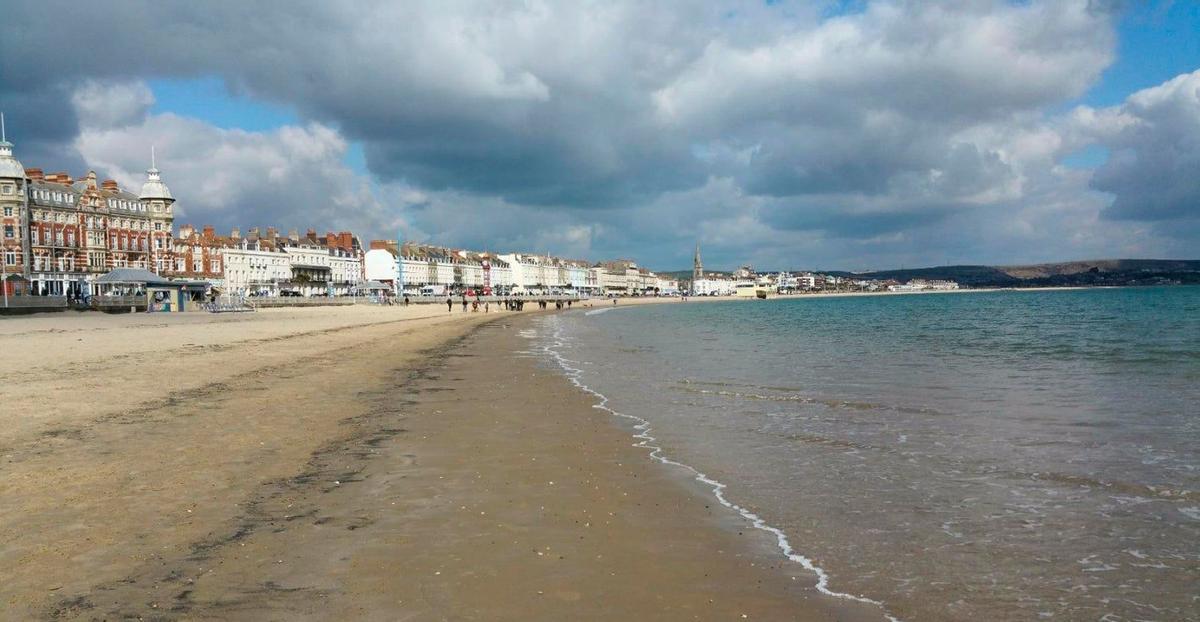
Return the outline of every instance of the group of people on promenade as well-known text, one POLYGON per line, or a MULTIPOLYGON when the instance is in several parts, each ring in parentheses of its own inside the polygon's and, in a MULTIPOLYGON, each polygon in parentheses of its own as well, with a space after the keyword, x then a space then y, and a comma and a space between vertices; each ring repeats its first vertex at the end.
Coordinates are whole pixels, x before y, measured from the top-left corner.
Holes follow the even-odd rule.
MULTIPOLYGON (((481 306, 484 313, 490 312, 490 301, 481 301, 477 298, 471 301, 466 295, 461 295, 461 302, 462 311, 467 312, 469 307, 472 312, 478 312, 481 306)), ((525 300, 517 298, 506 298, 497 302, 504 310, 513 311, 523 311, 525 300)), ((556 309, 571 308, 573 300, 555 300, 556 309)), ((454 304, 453 296, 447 296, 446 301, 448 312, 453 312, 454 304)), ((547 309, 549 302, 544 300, 538 300, 539 309, 547 309)), ((408 305, 408 299, 406 295, 404 305, 408 305)))

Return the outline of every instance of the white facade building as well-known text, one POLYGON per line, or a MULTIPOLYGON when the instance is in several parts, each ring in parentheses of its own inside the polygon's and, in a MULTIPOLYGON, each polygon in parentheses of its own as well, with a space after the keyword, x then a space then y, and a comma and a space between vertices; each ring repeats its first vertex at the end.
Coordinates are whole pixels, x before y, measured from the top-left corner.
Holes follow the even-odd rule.
POLYGON ((485 256, 480 260, 484 272, 485 286, 490 287, 495 294, 504 295, 510 293, 514 285, 512 268, 509 263, 498 257, 485 256))
POLYGON ((675 279, 663 278, 665 277, 658 277, 657 290, 660 295, 671 296, 679 295, 680 291, 679 281, 675 279))
POLYGON ((244 240, 240 246, 223 249, 224 282, 229 294, 241 295, 278 295, 281 283, 290 282, 292 275, 290 260, 287 254, 278 250, 259 249, 257 243, 249 243, 244 240))
POLYGON ((363 264, 359 257, 339 249, 330 250, 329 258, 332 276, 332 284, 337 295, 351 294, 363 280, 363 264))
POLYGON ((698 296, 728 296, 735 294, 735 282, 731 279, 721 278, 710 276, 706 276, 692 281, 692 294, 698 296))
POLYGON ((390 250, 382 249, 373 249, 366 252, 364 256, 364 272, 365 280, 382 282, 394 286, 397 276, 397 266, 396 257, 390 250))
POLYGON ((339 296, 352 294, 354 289, 363 279, 362 263, 356 255, 337 249, 330 249, 320 245, 301 242, 283 247, 290 263, 291 275, 290 281, 283 289, 299 292, 302 296, 339 296))

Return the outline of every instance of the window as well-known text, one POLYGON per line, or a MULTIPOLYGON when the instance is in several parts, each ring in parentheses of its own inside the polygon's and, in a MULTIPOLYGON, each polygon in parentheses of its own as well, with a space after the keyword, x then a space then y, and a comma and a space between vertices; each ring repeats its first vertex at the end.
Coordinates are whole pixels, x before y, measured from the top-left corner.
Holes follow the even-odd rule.
POLYGON ((5 206, 4 209, 4 216, 9 217, 13 216, 13 208, 10 206, 5 206))
POLYGON ((11 266, 16 266, 16 255, 15 251, 11 250, 7 250, 5 253, 5 261, 6 265, 11 266))
POLYGON ((1 192, 6 195, 10 195, 13 194, 13 186, 5 184, 0 191, 1 192))
POLYGON ((157 231, 162 231, 162 226, 161 228, 162 223, 160 222, 155 222, 154 225, 154 230, 157 231))
POLYGON ((11 225, 4 225, 4 237, 9 239, 14 238, 15 234, 15 228, 11 225))

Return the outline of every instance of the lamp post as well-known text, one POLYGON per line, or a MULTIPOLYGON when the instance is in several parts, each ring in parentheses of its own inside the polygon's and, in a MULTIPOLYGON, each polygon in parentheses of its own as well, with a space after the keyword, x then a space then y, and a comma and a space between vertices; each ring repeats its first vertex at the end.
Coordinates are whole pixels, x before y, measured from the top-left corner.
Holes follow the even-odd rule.
POLYGON ((403 293, 403 275, 402 230, 398 229, 397 246, 397 267, 395 287, 395 293, 397 301, 401 300, 403 293))

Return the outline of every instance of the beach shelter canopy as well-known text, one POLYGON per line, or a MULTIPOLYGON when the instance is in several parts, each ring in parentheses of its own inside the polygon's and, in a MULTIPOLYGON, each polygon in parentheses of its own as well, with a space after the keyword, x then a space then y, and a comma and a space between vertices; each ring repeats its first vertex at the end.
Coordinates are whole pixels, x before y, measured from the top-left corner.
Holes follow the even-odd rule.
POLYGON ((119 285, 124 284, 138 284, 152 286, 177 286, 179 285, 147 270, 138 268, 117 268, 95 279, 97 284, 119 285))
POLYGON ((378 281, 367 281, 358 285, 357 289, 361 291, 391 291, 392 287, 378 281))

